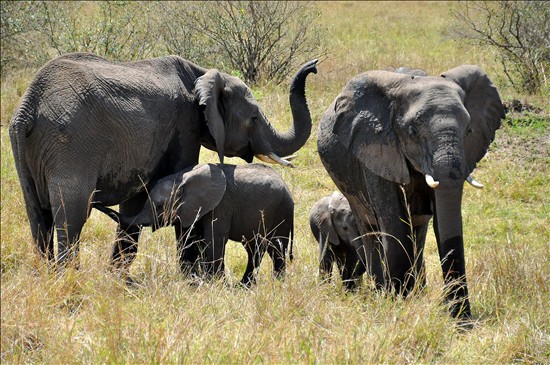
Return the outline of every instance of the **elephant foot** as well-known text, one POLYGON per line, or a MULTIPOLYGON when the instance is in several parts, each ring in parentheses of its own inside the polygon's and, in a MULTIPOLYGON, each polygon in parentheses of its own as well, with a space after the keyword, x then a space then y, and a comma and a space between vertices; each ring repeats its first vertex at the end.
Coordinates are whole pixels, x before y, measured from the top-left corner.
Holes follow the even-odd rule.
POLYGON ((475 324, 473 320, 469 319, 458 319, 457 326, 459 331, 466 332, 472 330, 475 326, 475 324))
POLYGON ((133 288, 137 287, 137 283, 136 282, 130 275, 126 275, 126 277, 124 279, 125 284, 127 288, 133 288))
POLYGON ((256 284, 256 281, 254 277, 250 277, 244 276, 238 285, 240 287, 248 289, 252 287, 251 286, 256 284))
POLYGON ((350 292, 354 292, 358 291, 361 287, 361 278, 355 278, 357 279, 352 279, 342 280, 344 288, 348 291, 350 292))
POLYGON ((119 281, 124 283, 127 288, 134 288, 138 285, 136 281, 134 280, 130 274, 128 269, 116 268, 111 266, 108 271, 113 275, 115 276, 116 281, 119 281))
POLYGON ((180 270, 184 278, 190 278, 199 277, 199 268, 200 264, 198 260, 193 262, 189 261, 184 261, 180 263, 180 270))

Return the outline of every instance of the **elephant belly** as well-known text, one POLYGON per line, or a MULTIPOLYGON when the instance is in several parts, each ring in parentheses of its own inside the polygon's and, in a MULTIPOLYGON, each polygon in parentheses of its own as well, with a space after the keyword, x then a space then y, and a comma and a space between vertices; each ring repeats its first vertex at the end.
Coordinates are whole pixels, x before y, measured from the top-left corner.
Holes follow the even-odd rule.
POLYGON ((116 172, 112 172, 98 177, 96 188, 96 192, 94 195, 94 200, 108 206, 115 205, 127 200, 132 197, 145 190, 145 185, 151 180, 151 174, 144 171, 145 170, 135 170, 121 175, 125 176, 125 179, 118 179, 119 174, 116 172))

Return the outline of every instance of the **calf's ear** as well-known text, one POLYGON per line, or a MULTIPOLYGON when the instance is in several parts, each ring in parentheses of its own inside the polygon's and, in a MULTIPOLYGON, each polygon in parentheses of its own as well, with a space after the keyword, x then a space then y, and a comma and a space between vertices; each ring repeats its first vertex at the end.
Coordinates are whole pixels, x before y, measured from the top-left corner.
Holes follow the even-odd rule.
POLYGON ((211 164, 198 165, 190 171, 184 174, 180 189, 181 201, 178 207, 179 217, 183 227, 188 227, 200 219, 206 214, 214 209, 220 202, 225 194, 226 186, 226 178, 224 173, 218 166, 211 164))

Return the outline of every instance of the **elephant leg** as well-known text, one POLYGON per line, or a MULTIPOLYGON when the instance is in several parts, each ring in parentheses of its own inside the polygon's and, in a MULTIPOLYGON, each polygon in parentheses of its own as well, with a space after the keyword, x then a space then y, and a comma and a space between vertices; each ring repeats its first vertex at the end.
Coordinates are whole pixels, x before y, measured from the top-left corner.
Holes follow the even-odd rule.
POLYGON ((361 285, 361 276, 365 271, 361 269, 365 266, 360 262, 359 257, 353 247, 349 248, 344 256, 337 258, 338 265, 343 284, 347 290, 354 290, 361 285))
POLYGON ((381 260, 382 269, 386 289, 392 291, 406 295, 411 291, 415 284, 415 278, 412 274, 415 256, 413 243, 411 239, 413 233, 411 228, 413 223, 407 221, 409 216, 407 207, 405 203, 404 192, 399 184, 391 184, 386 180, 379 178, 371 183, 368 187, 371 200, 378 224, 378 229, 380 233, 380 238, 383 250, 381 260))
POLYGON ((244 245, 247 252, 248 260, 246 269, 242 279, 241 283, 247 287, 249 287, 256 283, 256 275, 259 268, 261 264, 262 259, 265 253, 268 243, 264 238, 258 237, 253 240, 248 242, 243 242, 244 245))
MULTIPOLYGON (((138 242, 141 231, 141 227, 132 225, 129 226, 121 223, 117 226, 116 239, 112 251, 110 263, 111 267, 118 271, 119 271, 126 275, 129 273, 129 268, 137 255, 138 247, 138 242)), ((126 216, 135 216, 142 210, 147 200, 147 195, 142 193, 136 197, 120 204, 120 214, 126 216)))
POLYGON ((414 264, 415 270, 414 274, 418 283, 420 289, 423 289, 426 285, 426 275, 424 257, 423 258, 425 243, 429 224, 427 223, 416 227, 414 227, 414 236, 415 240, 414 245, 415 259, 414 264))
POLYGON ((207 278, 220 277, 224 275, 224 258, 225 246, 228 239, 229 229, 225 229, 221 224, 210 218, 207 214, 203 219, 204 239, 205 237, 204 252, 202 253, 203 259, 204 271, 207 278))
POLYGON ((32 235, 36 243, 39 253, 46 258, 51 263, 55 262, 54 243, 54 221, 52 211, 48 209, 43 209, 37 208, 36 211, 29 215, 29 220, 31 225, 32 235))
POLYGON ((362 236, 361 240, 354 241, 353 246, 355 246, 358 257, 358 259, 370 276, 374 278, 376 289, 380 290, 385 288, 384 272, 384 268, 383 264, 385 255, 382 244, 382 239, 378 233, 379 229, 374 227, 369 224, 370 223, 359 220, 357 222, 359 231, 362 236))
POLYGON ((198 266, 200 262, 200 245, 198 241, 203 238, 199 227, 195 226, 188 228, 181 227, 179 223, 174 224, 177 242, 177 252, 181 271, 184 276, 189 277, 196 276, 199 274, 198 270, 198 266))
POLYGON ((139 239, 141 231, 141 228, 137 226, 126 226, 118 225, 116 233, 116 239, 112 251, 110 265, 116 270, 128 274, 130 265, 133 263, 137 254, 138 247, 137 243, 139 239))
MULTIPOLYGON (((267 251, 269 255, 272 260, 274 268, 274 274, 276 278, 280 279, 285 275, 286 271, 286 252, 288 248, 292 246, 291 238, 282 236, 274 236, 267 244, 267 251)), ((263 258, 263 252, 262 255, 263 258)))
MULTIPOLYGON (((54 225, 56 230, 58 245, 58 253, 57 264, 61 267, 69 265, 73 265, 78 268, 79 239, 82 228, 89 214, 89 207, 88 203, 90 198, 93 193, 93 189, 80 189, 77 191, 73 187, 63 188, 58 184, 52 184, 50 191, 50 198, 54 225)), ((47 249, 50 253, 53 249, 49 247, 47 249)))
POLYGON ((29 180, 27 188, 23 195, 25 200, 27 214, 29 221, 33 239, 39 254, 47 259, 52 265, 55 261, 54 244, 54 222, 51 208, 46 209, 41 207, 35 185, 34 180, 30 179, 29 180))
POLYGON ((319 246, 320 250, 319 259, 319 276, 322 281, 330 281, 331 276, 332 274, 333 264, 335 260, 335 256, 333 250, 331 249, 327 239, 320 237, 321 242, 319 246))

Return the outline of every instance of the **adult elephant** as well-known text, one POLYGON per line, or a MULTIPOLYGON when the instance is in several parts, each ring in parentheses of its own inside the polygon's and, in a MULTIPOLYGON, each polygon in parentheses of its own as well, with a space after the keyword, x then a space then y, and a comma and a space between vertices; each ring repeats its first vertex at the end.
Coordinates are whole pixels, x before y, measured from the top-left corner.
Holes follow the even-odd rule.
MULTIPOLYGON (((311 131, 311 120, 305 97, 305 85, 307 74, 316 72, 316 60, 306 63, 295 75, 290 87, 290 104, 294 121, 293 127, 285 133, 278 133, 268 121, 248 87, 239 79, 214 69, 205 69, 177 56, 171 56, 126 63, 112 62, 92 54, 76 53, 65 55, 48 62, 37 74, 26 92, 10 123, 10 138, 33 237, 41 254, 54 261, 53 228, 57 231, 58 249, 57 263, 64 264, 77 258, 79 234, 90 212, 90 202, 94 201, 107 206, 120 204, 120 213, 131 216, 141 211, 147 199, 146 191, 159 179, 191 165, 197 164, 201 145, 218 152, 220 161, 226 156, 238 156, 250 163, 255 155, 285 165, 291 164, 281 156, 290 155, 304 145, 311 131)), ((112 262, 117 265, 125 264, 135 256, 140 230, 137 226, 118 225, 118 239, 113 251, 112 262)))
POLYGON ((467 318, 471 316, 466 282, 461 207, 463 184, 485 153, 504 117, 504 112, 498 92, 488 76, 477 66, 463 65, 443 73, 440 77, 420 76, 383 71, 370 71, 354 77, 325 112, 319 126, 318 149, 322 162, 339 189, 344 193, 357 217, 361 233, 368 232, 373 222, 379 227, 380 237, 376 244, 365 244, 365 261, 378 286, 406 294, 410 292, 421 275, 423 264, 422 254, 429 220, 434 216, 434 228, 445 282, 449 287, 448 298, 452 315, 467 318))

